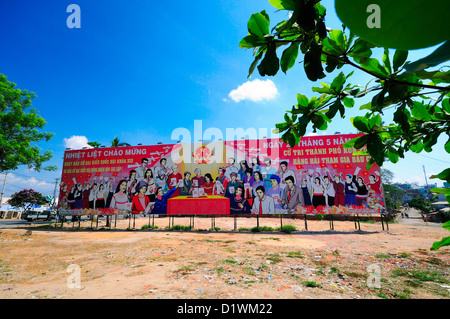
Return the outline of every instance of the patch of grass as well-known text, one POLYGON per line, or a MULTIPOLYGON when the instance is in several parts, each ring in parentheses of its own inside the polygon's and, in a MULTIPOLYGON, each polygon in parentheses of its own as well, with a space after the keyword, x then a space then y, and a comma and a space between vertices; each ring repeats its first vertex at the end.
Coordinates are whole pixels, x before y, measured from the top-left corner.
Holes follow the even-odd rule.
POLYGON ((141 230, 154 229, 158 229, 158 226, 156 225, 148 225, 146 224, 142 226, 141 229, 141 230))
POLYGON ((246 268, 243 268, 244 273, 246 273, 248 275, 254 276, 255 274, 255 272, 253 268, 249 267, 244 267, 246 268))
POLYGON ((237 229, 239 230, 237 231, 242 232, 246 232, 251 230, 249 228, 241 227, 237 229))
POLYGON ((304 254, 300 251, 294 251, 290 252, 283 252, 288 256, 286 257, 293 258, 304 258, 304 254))
POLYGON ((257 227, 258 226, 251 228, 250 231, 253 232, 272 232, 276 230, 272 227, 268 226, 261 226, 257 227))
POLYGON ((421 282, 429 281, 431 282, 442 283, 446 284, 450 283, 439 271, 423 270, 409 270, 401 268, 398 268, 394 270, 393 269, 392 276, 395 277, 401 276, 417 280, 421 282))
POLYGON ((438 258, 433 257, 429 257, 431 258, 426 259, 426 263, 427 262, 431 264, 437 265, 441 265, 442 264, 442 260, 438 258))
POLYGON ((352 271, 346 271, 348 272, 344 272, 347 276, 355 278, 367 278, 368 276, 368 275, 364 273, 360 273, 352 271))
POLYGON ((405 288, 403 293, 399 293, 396 291, 393 292, 393 296, 397 298, 404 299, 405 299, 409 298, 410 294, 409 290, 406 289, 405 288))
POLYGON ((192 226, 178 225, 174 225, 171 227, 166 227, 166 230, 175 231, 180 231, 178 230, 184 231, 188 231, 192 229, 192 226))
POLYGON ((390 255, 380 254, 376 254, 375 257, 378 258, 390 258, 391 256, 390 255))
POLYGON ((238 261, 227 259, 223 261, 230 264, 236 264, 237 262, 238 261))
POLYGON ((336 274, 340 273, 340 270, 336 267, 334 266, 330 268, 329 274, 336 274))
POLYGON ((289 225, 284 225, 278 229, 281 230, 279 231, 289 234, 295 231, 297 231, 297 228, 293 225, 287 224, 289 225))
POLYGON ((283 260, 281 259, 279 254, 274 254, 270 256, 269 255, 268 260, 270 260, 271 264, 276 264, 274 263, 280 262, 283 260))
POLYGON ((208 242, 222 242, 222 240, 215 240, 207 239, 203 239, 203 241, 208 242))
POLYGON ((260 271, 268 270, 269 268, 267 265, 263 264, 259 266, 258 269, 260 271))
POLYGON ((305 281, 305 282, 306 287, 317 288, 315 287, 320 287, 322 286, 315 281, 305 281))
POLYGON ((279 238, 273 237, 270 237, 266 238, 261 238, 264 239, 269 239, 278 241, 281 239, 279 238))
POLYGON ((378 294, 377 292, 377 296, 384 299, 389 299, 387 295, 381 292, 379 292, 378 294))
POLYGON ((223 267, 217 267, 216 270, 217 273, 220 274, 226 271, 225 270, 223 267))

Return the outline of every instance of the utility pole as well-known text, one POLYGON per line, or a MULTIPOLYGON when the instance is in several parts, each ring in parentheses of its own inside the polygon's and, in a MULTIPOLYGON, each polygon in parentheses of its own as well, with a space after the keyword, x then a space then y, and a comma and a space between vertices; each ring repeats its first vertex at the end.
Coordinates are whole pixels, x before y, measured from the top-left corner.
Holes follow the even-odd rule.
POLYGON ((56 196, 57 188, 59 180, 59 178, 55 178, 55 185, 53 197, 52 202, 50 206, 51 209, 55 209, 54 208, 56 204, 56 196))
POLYGON ((429 197, 429 188, 428 184, 427 179, 425 168, 425 167, 423 164, 423 169, 425 178, 427 193, 426 198, 428 201, 429 197))
POLYGON ((3 184, 2 191, 0 197, 0 205, 1 207, 2 203, 5 187, 6 181, 8 172, 5 172, 5 176, 3 184))

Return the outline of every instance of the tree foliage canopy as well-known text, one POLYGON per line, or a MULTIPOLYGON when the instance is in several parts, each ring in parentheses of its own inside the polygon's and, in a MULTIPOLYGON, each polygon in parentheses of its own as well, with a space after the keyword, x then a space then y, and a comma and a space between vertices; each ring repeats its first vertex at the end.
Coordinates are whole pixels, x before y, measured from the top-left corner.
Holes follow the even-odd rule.
MULTIPOLYGON (((381 167, 386 160, 395 163, 408 152, 431 152, 441 135, 447 137, 445 151, 450 154, 450 72, 444 68, 430 69, 450 59, 450 41, 445 42, 430 55, 414 62, 408 61, 408 50, 378 47, 363 36, 364 32, 355 27, 359 34, 344 25, 339 29, 328 29, 325 24, 326 8, 317 0, 268 0, 276 9, 290 11, 289 19, 278 22, 272 28, 270 16, 264 10, 251 16, 248 22, 248 34, 239 43, 240 47, 253 50, 254 60, 249 69, 248 77, 257 69, 261 76, 275 76, 280 70, 285 73, 293 67, 297 60, 301 60, 306 76, 313 82, 323 79, 333 72, 339 73, 327 83, 322 82, 311 90, 320 95, 309 98, 303 93, 297 93, 297 103, 287 111, 282 122, 275 124, 283 139, 293 147, 306 133, 308 126, 312 126, 313 131, 327 129, 329 124, 337 115, 344 119, 347 109, 359 105, 362 114, 350 119, 354 127, 364 135, 347 142, 344 146, 360 149, 366 146, 365 154, 370 155, 369 167, 375 163, 381 167), (354 72, 362 72, 372 78, 368 83, 355 85, 349 82, 354 72), (385 116, 387 110, 394 110, 391 123, 385 116), (339 70, 344 66, 352 67, 353 71, 346 73, 339 70), (372 52, 380 52, 380 57, 374 57, 372 52), (364 97, 366 103, 357 102, 364 97)), ((441 7, 437 8, 435 3, 419 1, 426 6, 432 6, 431 15, 426 18, 442 25, 442 11, 448 12, 448 2, 439 1, 441 7)), ((404 20, 407 26, 416 22, 407 18, 411 12, 396 11, 395 16, 404 20)), ((432 177, 450 182, 450 168, 432 177)), ((427 37, 428 31, 420 27, 414 36, 418 38, 427 37)), ((450 189, 433 189, 432 191, 445 193, 450 202, 450 189)), ((353 6, 353 2, 336 0, 336 5, 344 3, 348 6, 353 6)), ((368 13, 364 11, 357 13, 366 17, 368 13)), ((379 0, 374 2, 385 3, 389 1, 379 0)), ((398 42, 404 42, 404 34, 398 42)))
POLYGON ((40 193, 31 189, 25 189, 13 194, 7 202, 10 205, 15 207, 24 209, 26 211, 30 210, 34 205, 43 205, 48 203, 45 197, 40 193))
POLYGON ((38 171, 42 168, 48 170, 56 170, 56 166, 50 166, 42 167, 42 163, 46 162, 52 157, 52 153, 49 151, 44 152, 36 145, 31 144, 43 141, 49 141, 54 134, 41 131, 47 123, 38 113, 36 109, 31 108, 32 100, 36 95, 32 92, 16 88, 16 84, 8 81, 5 75, 0 74, 0 172, 17 169, 18 165, 25 165, 38 171))

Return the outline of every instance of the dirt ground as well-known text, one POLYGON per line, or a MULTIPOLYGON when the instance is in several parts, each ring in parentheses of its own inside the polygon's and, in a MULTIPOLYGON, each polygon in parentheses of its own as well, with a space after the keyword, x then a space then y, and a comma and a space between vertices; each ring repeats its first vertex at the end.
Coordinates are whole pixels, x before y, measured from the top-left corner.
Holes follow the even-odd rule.
MULTIPOLYGON (((158 229, 141 230, 142 226, 150 221, 146 218, 137 218, 134 230, 127 229, 129 220, 118 221, 116 229, 106 230, 102 220, 98 229, 89 229, 91 222, 82 222, 80 230, 77 225, 66 224, 64 229, 38 226, 21 229, 2 229, 0 235, 0 299, 88 299, 132 299, 136 298, 159 299, 278 299, 324 299, 368 299, 377 298, 448 299, 450 295, 449 246, 435 251, 430 250, 432 243, 450 234, 437 223, 423 223, 414 224, 392 223, 383 231, 381 223, 360 223, 361 230, 356 230, 353 221, 334 221, 334 230, 330 230, 330 221, 308 221, 307 231, 303 220, 283 219, 283 225, 292 224, 297 230, 289 234, 276 231, 251 232, 258 221, 254 218, 237 218, 238 230, 234 230, 234 218, 215 218, 216 231, 211 231, 211 218, 196 217, 193 230, 167 230, 169 218, 155 218, 154 222, 158 229)), ((280 219, 260 219, 259 227, 280 227, 280 219)), ((190 218, 176 218, 175 225, 189 226, 190 218)))

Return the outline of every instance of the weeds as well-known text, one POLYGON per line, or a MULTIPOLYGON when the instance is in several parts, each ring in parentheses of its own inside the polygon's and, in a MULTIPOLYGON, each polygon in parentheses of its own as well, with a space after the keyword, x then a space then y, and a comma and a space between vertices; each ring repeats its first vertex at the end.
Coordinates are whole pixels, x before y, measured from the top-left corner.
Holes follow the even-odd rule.
POLYGON ((144 230, 151 229, 149 230, 158 229, 158 226, 156 225, 148 225, 146 224, 142 226, 141 229, 142 230, 144 230))
POLYGON ((398 268, 393 271, 392 274, 393 277, 397 277, 400 276, 410 278, 414 280, 416 280, 416 284, 420 282, 430 281, 431 282, 442 283, 446 284, 450 283, 441 273, 437 271, 423 270, 407 270, 402 268, 398 268))
POLYGON ((305 281, 306 288, 307 287, 315 288, 317 287, 321 287, 321 284, 319 284, 315 281, 305 281))
POLYGON ((304 254, 300 251, 293 251, 291 252, 285 252, 286 255, 287 253, 287 257, 292 258, 304 258, 304 254))
POLYGON ((286 225, 282 226, 279 230, 282 232, 289 234, 295 231, 297 231, 297 228, 293 225, 287 224, 289 225, 286 225))
POLYGON ((168 226, 164 229, 168 230, 173 231, 180 231, 178 230, 184 231, 188 231, 192 229, 192 226, 176 225, 171 226, 173 227, 168 227, 168 226))

